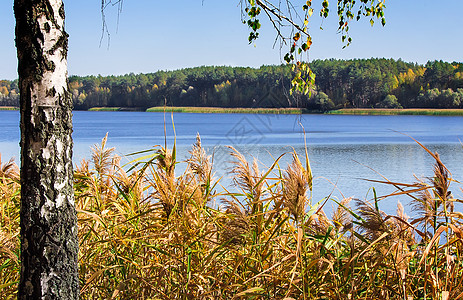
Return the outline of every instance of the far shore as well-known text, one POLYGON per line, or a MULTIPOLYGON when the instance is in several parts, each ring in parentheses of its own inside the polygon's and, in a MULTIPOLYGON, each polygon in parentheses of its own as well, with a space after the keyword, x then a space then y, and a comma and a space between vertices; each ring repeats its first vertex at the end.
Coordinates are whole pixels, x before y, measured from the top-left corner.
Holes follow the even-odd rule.
MULTIPOLYGON (((423 109, 419 108, 405 109, 383 109, 373 108, 369 109, 361 108, 350 108, 328 111, 324 112, 299 108, 232 108, 210 107, 169 107, 159 106, 146 109, 136 107, 138 108, 114 107, 94 107, 89 109, 88 111, 119 111, 164 112, 187 113, 232 113, 255 114, 327 114, 350 115, 419 115, 442 116, 463 116, 463 109, 423 109)), ((0 106, 0 110, 19 110, 19 107, 9 106, 0 106)))
POLYGON ((364 109, 361 108, 357 109, 342 109, 330 111, 326 112, 326 114, 332 114, 355 115, 424 115, 447 116, 463 116, 463 109, 422 109, 418 108, 406 109, 374 109, 376 108, 368 109, 364 109))
MULTIPOLYGON (((463 109, 423 109, 419 108, 407 109, 380 109, 376 108, 366 109, 361 108, 357 109, 354 108, 350 109, 348 108, 323 112, 315 110, 310 110, 299 108, 232 108, 210 107, 169 107, 159 106, 149 108, 145 111, 150 112, 165 112, 188 113, 234 113, 257 114, 331 114, 354 115, 430 115, 453 116, 463 116, 463 109)), ((127 110, 127 109, 115 107, 102 107, 100 108, 92 108, 91 111, 118 111, 127 110)))
POLYGON ((0 110, 19 110, 19 107, 9 106, 0 106, 0 110))
POLYGON ((152 107, 145 110, 148 112, 169 112, 192 113, 234 113, 257 114, 299 114, 306 113, 305 109, 297 108, 232 108, 210 107, 152 107))

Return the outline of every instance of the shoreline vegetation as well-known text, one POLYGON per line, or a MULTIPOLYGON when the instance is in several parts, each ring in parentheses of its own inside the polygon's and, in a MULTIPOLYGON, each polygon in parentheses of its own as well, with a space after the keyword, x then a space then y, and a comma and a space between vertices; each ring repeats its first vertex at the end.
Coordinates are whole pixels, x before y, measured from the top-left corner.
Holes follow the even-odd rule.
POLYGON ((422 109, 418 108, 414 109, 379 109, 373 108, 371 109, 342 109, 325 112, 327 114, 352 115, 428 115, 451 116, 463 116, 463 109, 422 109))
MULTIPOLYGON (((378 108, 364 109, 340 109, 323 112, 318 110, 311 110, 299 108, 232 108, 210 107, 167 107, 159 106, 157 107, 152 107, 147 109, 146 112, 163 112, 186 113, 232 113, 255 114, 322 114, 345 115, 418 115, 463 116, 463 109, 423 109, 419 108, 411 109, 382 109, 378 108)), ((130 109, 118 107, 96 107, 88 110, 90 111, 144 111, 139 109, 130 109)))
POLYGON ((0 111, 13 110, 19 110, 19 107, 7 106, 0 106, 0 111))
MULTIPOLYGON (((269 167, 263 167, 256 161, 249 161, 233 147, 228 148, 233 167, 230 173, 235 183, 223 188, 220 179, 214 177, 213 159, 202 146, 199 136, 191 148, 189 158, 178 162, 175 144, 169 149, 160 146, 130 157, 127 164, 106 145, 107 135, 101 143, 93 146, 90 160, 83 160, 74 170, 74 188, 78 222, 80 299, 359 299, 459 299, 463 293, 463 215, 457 210, 463 201, 451 197, 450 184, 454 179, 437 154, 419 144, 434 160, 433 177, 412 184, 387 181, 371 181, 376 184, 389 184, 397 189, 395 193, 366 200, 347 198, 313 199, 311 195, 313 177, 307 153, 292 153, 292 162, 285 166, 280 165, 281 156, 269 167), (380 210, 379 202, 391 197, 398 200, 409 199, 414 207, 415 216, 408 217, 399 201, 396 215, 388 215, 380 210), (336 204, 332 214, 325 214, 324 205, 336 204)), ((11 161, 0 161, 0 266, 0 299, 15 298, 20 270, 19 219, 20 201, 19 168, 11 161)))
MULTIPOLYGON (((463 116, 463 109, 442 109, 420 108, 347 108, 325 111, 305 109, 306 108, 267 108, 219 107, 199 107, 177 106, 171 107, 158 106, 145 109, 141 108, 113 107, 92 107, 87 111, 129 111, 152 112, 196 113, 205 113, 210 114, 212 113, 227 114, 310 114, 345 115, 373 115, 381 116, 404 115, 437 116, 463 116)), ((7 106, 0 106, 0 111, 5 110, 19 110, 19 107, 7 106)))
POLYGON ((146 110, 148 112, 170 112, 193 113, 234 113, 257 114, 300 114, 305 112, 306 110, 299 108, 232 108, 210 107, 160 107, 153 107, 146 110))
MULTIPOLYGON (((145 110, 141 108, 111 107, 94 107, 87 110, 90 111, 128 111, 151 112, 163 112, 186 113, 232 113, 236 114, 240 113, 245 114, 319 114, 342 115, 417 115, 440 116, 463 116, 463 109, 428 109, 418 108, 406 109, 358 108, 350 108, 326 111, 312 110, 300 108, 233 108, 211 107, 167 107, 159 106, 157 107, 152 107, 145 110)), ((0 111, 11 110, 19 110, 19 108, 10 106, 2 107, 0 105, 0 111)))

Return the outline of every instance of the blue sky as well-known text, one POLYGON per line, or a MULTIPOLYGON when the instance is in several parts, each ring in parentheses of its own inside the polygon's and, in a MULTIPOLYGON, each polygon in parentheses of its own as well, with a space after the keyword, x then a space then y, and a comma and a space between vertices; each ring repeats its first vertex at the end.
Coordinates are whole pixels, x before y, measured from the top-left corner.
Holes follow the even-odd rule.
MULTIPOLYGON (((64 0, 67 14, 66 27, 70 37, 68 64, 70 75, 100 75, 152 72, 204 65, 257 66, 265 64, 278 64, 282 61, 279 46, 273 47, 275 33, 270 25, 264 21, 260 38, 250 46, 247 41, 248 29, 241 22, 239 0, 178 0, 170 1, 148 0, 125 0, 117 25, 117 11, 115 7, 106 13, 111 38, 109 45, 106 36, 100 47, 101 27, 100 0, 64 0)), ((311 20, 313 43, 308 59, 387 57, 412 62, 424 63, 429 60, 463 61, 463 41, 462 22, 463 0, 387 0, 385 13, 387 20, 386 28, 378 24, 371 27, 366 19, 351 26, 352 45, 343 50, 340 36, 336 31, 335 6, 331 7, 333 15, 323 23, 323 30, 319 29, 321 21, 317 16, 311 20)), ((13 79, 17 77, 16 51, 14 47, 14 29, 13 0, 0 0, 0 79, 13 79)))

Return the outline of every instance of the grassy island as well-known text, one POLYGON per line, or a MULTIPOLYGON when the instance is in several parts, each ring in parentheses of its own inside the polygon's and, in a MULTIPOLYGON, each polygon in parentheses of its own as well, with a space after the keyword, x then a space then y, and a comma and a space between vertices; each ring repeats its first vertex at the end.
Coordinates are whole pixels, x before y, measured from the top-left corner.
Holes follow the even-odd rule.
POLYGON ((260 114, 300 114, 305 112, 305 110, 300 108, 232 108, 210 107, 167 107, 159 106, 157 107, 152 107, 146 110, 148 112, 169 112, 192 113, 237 113, 260 114))

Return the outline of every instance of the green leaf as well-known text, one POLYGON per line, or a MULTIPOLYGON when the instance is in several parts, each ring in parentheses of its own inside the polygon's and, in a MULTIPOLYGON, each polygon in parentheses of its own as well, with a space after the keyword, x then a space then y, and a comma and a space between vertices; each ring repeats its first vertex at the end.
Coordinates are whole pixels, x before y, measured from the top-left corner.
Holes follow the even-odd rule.
POLYGON ((291 61, 289 57, 289 53, 286 53, 284 57, 284 59, 287 63, 291 63, 289 62, 291 61))

